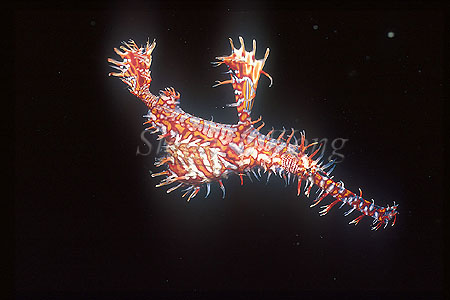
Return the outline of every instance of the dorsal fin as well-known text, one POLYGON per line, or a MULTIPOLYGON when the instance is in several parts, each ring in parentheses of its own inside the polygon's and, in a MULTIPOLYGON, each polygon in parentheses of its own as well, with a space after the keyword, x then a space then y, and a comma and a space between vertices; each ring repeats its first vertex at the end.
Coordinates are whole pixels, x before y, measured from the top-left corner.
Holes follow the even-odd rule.
POLYGON ((253 50, 250 52, 246 52, 243 38, 239 37, 241 47, 238 49, 234 47, 232 39, 229 39, 232 50, 231 56, 215 57, 220 61, 215 63, 219 65, 223 63, 228 66, 231 79, 223 82, 218 81, 215 86, 230 83, 232 84, 234 90, 236 102, 229 106, 236 106, 238 114, 239 123, 246 123, 251 120, 250 115, 252 109, 258 83, 261 73, 267 76, 271 81, 270 86, 272 83, 272 79, 269 74, 268 74, 262 70, 269 53, 269 48, 267 48, 264 58, 257 60, 255 59, 256 47, 256 41, 253 39, 253 50))

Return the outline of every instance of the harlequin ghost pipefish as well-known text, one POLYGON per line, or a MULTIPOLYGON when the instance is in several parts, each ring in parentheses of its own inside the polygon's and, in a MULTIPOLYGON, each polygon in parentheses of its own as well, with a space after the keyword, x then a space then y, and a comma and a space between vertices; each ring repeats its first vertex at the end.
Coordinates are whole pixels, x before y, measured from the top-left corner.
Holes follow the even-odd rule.
POLYGON ((206 190, 206 198, 209 194, 211 183, 217 183, 225 196, 225 188, 222 180, 233 174, 239 175, 242 185, 244 175, 251 177, 251 174, 259 180, 262 172, 267 173, 267 182, 273 173, 285 179, 287 184, 297 179, 297 195, 300 195, 303 181, 303 192, 308 198, 314 185, 318 186, 317 197, 310 206, 317 206, 326 196, 330 196, 335 200, 322 208, 319 215, 324 216, 337 204, 351 206, 345 215, 357 211, 362 213, 348 224, 358 224, 364 216, 373 218, 373 230, 387 226, 390 220, 395 225, 398 205, 383 207, 362 198, 361 188, 358 195, 346 189, 342 181, 335 182, 330 175, 335 166, 334 161, 322 162, 323 153, 316 159, 320 146, 313 152, 311 147, 316 143, 307 145, 303 131, 299 141, 294 134, 294 128, 289 134, 285 130, 276 138, 272 138, 273 128, 266 136, 260 131, 264 125, 260 117, 254 121, 250 116, 256 93, 258 83, 261 73, 267 77, 272 85, 272 78, 263 68, 270 52, 267 48, 263 59, 255 59, 257 41, 253 40, 253 49, 250 53, 246 51, 243 39, 239 37, 241 47, 236 49, 230 37, 232 53, 228 56, 216 57, 215 66, 224 65, 228 68, 229 80, 217 81, 214 87, 230 83, 234 89, 235 103, 228 105, 237 109, 238 124, 223 124, 196 117, 183 111, 180 107, 180 94, 172 88, 166 88, 155 95, 150 92, 152 52, 156 45, 155 40, 139 48, 134 41, 124 42, 120 49, 113 48, 123 61, 107 59, 118 72, 108 74, 117 77, 127 84, 130 92, 141 100, 148 108, 148 113, 144 117, 152 133, 159 133, 158 140, 165 139, 164 156, 156 159, 156 167, 164 166, 165 170, 151 176, 166 176, 156 187, 172 185, 167 191, 167 194, 181 187, 185 187, 183 197, 187 196, 187 202, 195 197, 203 186, 206 190))

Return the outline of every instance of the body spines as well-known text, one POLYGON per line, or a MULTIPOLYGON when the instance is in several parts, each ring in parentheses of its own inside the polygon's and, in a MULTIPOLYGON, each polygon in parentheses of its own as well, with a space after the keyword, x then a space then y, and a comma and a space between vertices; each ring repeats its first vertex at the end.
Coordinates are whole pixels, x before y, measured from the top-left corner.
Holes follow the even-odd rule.
MULTIPOLYGON (((323 158, 323 153, 316 159, 312 158, 319 152, 320 144, 311 154, 307 154, 307 149, 318 143, 306 144, 305 134, 302 131, 300 142, 296 147, 295 153, 287 153, 286 150, 290 144, 291 139, 294 137, 293 132, 285 139, 286 147, 275 152, 281 158, 281 168, 284 172, 291 173, 298 176, 298 181, 297 194, 300 194, 302 182, 306 182, 303 189, 304 194, 308 197, 314 184, 318 186, 317 197, 310 206, 313 207, 319 204, 328 196, 332 196, 335 200, 330 203, 321 207, 320 215, 324 217, 335 205, 340 204, 340 209, 345 205, 349 205, 351 209, 343 215, 347 216, 354 211, 358 211, 362 214, 348 223, 357 225, 365 215, 374 219, 372 230, 377 230, 382 226, 386 227, 392 220, 391 226, 395 225, 398 204, 396 205, 384 207, 376 205, 373 200, 369 202, 363 198, 361 188, 358 196, 345 188, 342 181, 337 182, 333 181, 330 175, 336 164, 333 160, 323 164, 319 161, 323 158)), ((275 142, 279 143, 284 137, 285 131, 284 129, 275 142)))
POLYGON ((156 103, 156 104, 160 106, 164 106, 169 108, 174 109, 180 105, 180 93, 174 90, 174 88, 170 87, 171 88, 166 88, 160 92, 158 99, 156 103))
MULTIPOLYGON (((276 139, 271 137, 273 129, 265 136, 259 133, 264 124, 254 128, 261 118, 252 122, 250 116, 258 82, 261 73, 267 76, 272 83, 272 77, 262 70, 269 53, 267 48, 264 59, 255 60, 256 41, 253 41, 253 51, 246 52, 243 38, 239 37, 241 45, 239 49, 235 48, 231 39, 232 54, 227 57, 218 57, 217 66, 223 63, 228 66, 231 79, 217 84, 231 83, 234 87, 236 102, 232 105, 238 109, 239 123, 235 125, 216 124, 219 130, 216 137, 209 137, 210 122, 205 125, 205 121, 190 116, 179 110, 167 110, 177 108, 179 104, 180 94, 170 87, 160 92, 159 96, 152 95, 149 90, 152 79, 150 75, 151 54, 156 45, 155 41, 139 48, 132 40, 114 51, 123 59, 119 61, 109 58, 112 67, 121 72, 108 74, 118 77, 129 86, 130 91, 150 107, 148 119, 144 124, 153 124, 148 129, 154 129, 153 133, 162 132, 158 139, 188 144, 185 147, 198 148, 200 153, 185 150, 188 161, 183 161, 175 170, 176 159, 172 154, 158 160, 156 166, 165 165, 169 168, 152 176, 166 176, 156 187, 160 187, 175 184, 166 191, 169 193, 181 187, 185 187, 183 197, 188 196, 187 201, 195 197, 204 185, 206 189, 206 198, 210 192, 210 183, 217 182, 225 198, 225 188, 221 179, 227 178, 229 171, 240 175, 242 185, 244 172, 252 182, 251 173, 257 180, 261 180, 261 168, 268 173, 267 182, 273 172, 283 178, 288 186, 292 175, 298 179, 297 193, 301 193, 301 183, 305 182, 303 192, 309 197, 313 183, 318 186, 318 194, 311 207, 318 205, 330 194, 335 200, 321 209, 320 216, 326 215, 335 205, 340 204, 340 208, 347 204, 351 207, 344 215, 357 211, 362 213, 348 224, 358 224, 365 215, 373 218, 373 231, 392 221, 391 225, 395 225, 398 205, 384 207, 375 205, 374 201, 368 201, 363 198, 361 189, 359 196, 344 188, 343 182, 334 182, 330 174, 334 168, 334 160, 322 166, 323 152, 315 161, 312 157, 318 153, 320 146, 311 154, 307 154, 307 150, 317 142, 307 145, 304 132, 302 132, 299 144, 293 130, 290 134, 284 130, 276 139), (239 158, 233 156, 229 158, 223 157, 214 152, 216 158, 211 161, 207 153, 213 150, 200 148, 210 146, 209 140, 224 139, 229 150, 237 149, 239 153, 244 153, 249 162, 234 164, 239 158), (173 124, 167 124, 179 117, 190 121, 180 126, 181 131, 173 136, 168 130, 173 124), (187 164, 195 164, 197 170, 206 175, 197 180, 193 180, 192 174, 180 171, 186 169, 187 164), (207 142, 202 143, 201 139, 190 139, 194 136, 189 133, 196 130, 209 138, 207 142), (197 159, 208 158, 209 162, 204 169, 198 168, 192 156, 197 159), (207 168, 212 166, 212 161, 220 163, 222 167, 216 167, 223 173, 215 174, 207 168), (233 133, 221 136, 222 128, 233 129, 233 133), (164 126, 157 124, 164 118, 164 126), (258 154, 262 154, 266 159, 260 159, 258 154), (295 144, 290 144, 292 138, 295 144)), ((175 148, 169 151, 166 147, 166 152, 175 151, 175 148)))

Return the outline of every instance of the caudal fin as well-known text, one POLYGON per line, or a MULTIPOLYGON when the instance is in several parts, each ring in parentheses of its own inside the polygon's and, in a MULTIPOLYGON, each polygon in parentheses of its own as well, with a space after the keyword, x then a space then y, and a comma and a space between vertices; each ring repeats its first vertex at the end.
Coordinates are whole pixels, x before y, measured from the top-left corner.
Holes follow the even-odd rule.
POLYGON ((365 200, 362 196, 362 192, 360 188, 359 192, 359 196, 348 190, 344 186, 343 182, 335 182, 326 176, 322 175, 317 172, 310 178, 310 188, 314 182, 319 188, 320 193, 314 202, 311 206, 315 206, 321 202, 328 194, 335 198, 335 201, 327 205, 323 206, 320 212, 321 216, 326 215, 332 207, 339 203, 341 207, 347 204, 351 209, 344 214, 346 216, 355 211, 362 213, 348 224, 358 224, 361 219, 365 216, 371 217, 373 220, 373 225, 372 230, 377 230, 382 226, 386 227, 392 219, 392 226, 395 224, 398 205, 394 202, 393 206, 382 207, 375 204, 373 200, 371 201, 365 200))

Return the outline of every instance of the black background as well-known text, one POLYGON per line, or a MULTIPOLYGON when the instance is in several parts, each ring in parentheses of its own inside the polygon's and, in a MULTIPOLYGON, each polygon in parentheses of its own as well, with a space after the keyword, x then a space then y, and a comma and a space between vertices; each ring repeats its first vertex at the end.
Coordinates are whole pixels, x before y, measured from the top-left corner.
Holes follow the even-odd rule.
MULTIPOLYGON (((401 295, 427 299, 443 296, 444 276, 443 210, 444 118, 443 83, 445 14, 438 8, 395 9, 364 7, 295 7, 250 3, 209 6, 203 4, 117 3, 104 7, 98 4, 56 6, 22 3, 14 10, 15 150, 15 243, 14 278, 16 295, 26 297, 92 297, 167 295, 216 296, 220 295, 293 296, 391 297, 401 295), (181 106, 185 111, 204 118, 231 124, 237 120, 234 109, 222 107, 234 99, 229 85, 212 89, 215 80, 225 80, 224 67, 212 68, 213 57, 230 54, 229 36, 239 45, 237 36, 243 36, 249 49, 253 38, 257 40, 257 57, 262 57, 267 46, 271 51, 264 70, 275 79, 272 88, 264 75, 260 80, 253 112, 254 118, 262 115, 267 126, 261 132, 266 133, 271 127, 304 129, 308 138, 349 139, 341 152, 346 157, 334 170, 335 177, 355 192, 361 186, 365 196, 381 205, 400 203, 396 226, 372 232, 368 218, 355 227, 347 224, 352 218, 342 216, 343 210, 334 209, 325 217, 318 217, 319 208, 309 208, 311 199, 296 196, 295 184, 285 188, 282 180, 274 178, 266 185, 246 179, 242 188, 236 175, 225 181, 227 196, 222 200, 220 188, 214 184, 210 197, 203 199, 204 189, 188 204, 178 191, 169 194, 154 187, 158 180, 150 177, 157 143, 154 136, 147 136, 153 146, 149 156, 136 155, 137 147, 142 152, 149 150, 140 137, 146 107, 131 95, 119 79, 108 77, 107 57, 117 58, 111 48, 132 37, 138 44, 157 38, 152 65, 152 92, 171 85, 181 93, 181 106)), ((332 154, 328 143, 327 155, 332 154)))

